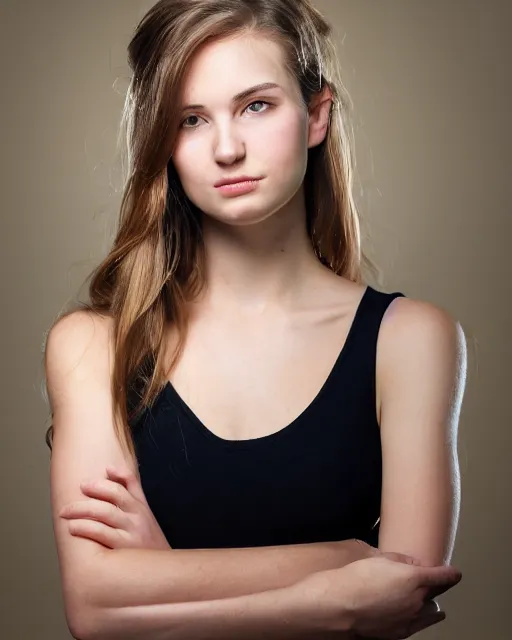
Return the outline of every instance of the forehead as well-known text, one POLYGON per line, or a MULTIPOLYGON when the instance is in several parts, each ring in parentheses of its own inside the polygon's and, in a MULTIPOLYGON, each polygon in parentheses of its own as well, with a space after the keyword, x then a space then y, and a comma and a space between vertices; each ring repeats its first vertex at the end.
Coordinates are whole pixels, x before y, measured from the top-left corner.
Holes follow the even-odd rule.
POLYGON ((250 86, 268 82, 279 84, 286 93, 293 93, 293 84, 285 67, 285 59, 283 49, 275 42, 265 37, 252 34, 228 38, 208 43, 194 55, 184 80, 182 95, 184 103, 202 102, 204 100, 228 99, 250 86))

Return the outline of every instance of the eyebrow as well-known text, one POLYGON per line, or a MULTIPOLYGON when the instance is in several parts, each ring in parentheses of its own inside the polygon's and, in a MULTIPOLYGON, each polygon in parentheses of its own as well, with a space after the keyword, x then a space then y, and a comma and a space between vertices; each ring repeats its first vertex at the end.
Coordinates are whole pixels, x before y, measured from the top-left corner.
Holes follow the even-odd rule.
MULTIPOLYGON (((281 89, 280 85, 271 82, 267 82, 249 88, 235 95, 232 99, 232 105, 240 102, 257 92, 278 88, 281 89)), ((193 105, 188 105, 182 108, 182 112, 191 109, 200 109, 205 108, 204 105, 195 104, 193 105)))

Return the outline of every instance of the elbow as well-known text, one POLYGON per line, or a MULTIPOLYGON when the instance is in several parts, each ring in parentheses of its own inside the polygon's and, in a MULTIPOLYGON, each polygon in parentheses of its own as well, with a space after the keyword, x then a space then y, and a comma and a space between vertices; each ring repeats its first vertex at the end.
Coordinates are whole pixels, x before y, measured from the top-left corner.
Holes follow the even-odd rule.
POLYGON ((77 621, 68 619, 67 622, 68 629, 71 636, 74 640, 90 640, 90 636, 82 628, 81 624, 77 621))
POLYGON ((104 582, 103 572, 105 563, 103 560, 103 570, 101 563, 94 558, 85 565, 75 566, 72 571, 64 571, 62 578, 64 607, 67 626, 72 637, 76 640, 105 640, 109 638, 108 632, 111 626, 108 614, 109 610, 102 598, 103 593, 99 586, 104 582))
POLYGON ((101 611, 88 609, 82 606, 69 607, 66 613, 66 620, 69 631, 74 640, 106 640, 105 631, 101 623, 101 611))
POLYGON ((84 621, 81 616, 77 613, 70 614, 66 614, 66 620, 68 629, 71 635, 74 640, 90 640, 90 635, 88 631, 85 627, 84 621))
POLYGON ((445 565, 449 565, 451 560, 452 550, 451 545, 448 549, 442 542, 412 540, 407 538, 391 542, 390 540, 380 541, 378 548, 380 552, 396 552, 401 553, 412 558, 422 566, 431 567, 445 565))
POLYGON ((96 604, 92 604, 90 599, 83 589, 78 589, 76 583, 73 588, 65 588, 64 593, 65 615, 68 628, 71 635, 74 640, 107 640, 107 632, 108 628, 106 617, 106 611, 96 604))

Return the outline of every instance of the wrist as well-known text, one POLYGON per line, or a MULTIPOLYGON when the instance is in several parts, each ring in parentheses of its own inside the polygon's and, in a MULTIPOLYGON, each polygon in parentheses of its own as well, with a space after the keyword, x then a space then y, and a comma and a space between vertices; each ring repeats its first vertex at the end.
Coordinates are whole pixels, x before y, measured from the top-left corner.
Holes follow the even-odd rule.
POLYGON ((331 569, 317 572, 308 576, 287 589, 290 601, 294 603, 298 615, 301 619, 301 624, 308 628, 312 638, 323 638, 322 634, 344 634, 335 636, 348 640, 353 638, 354 630, 356 625, 355 612, 351 605, 351 597, 349 585, 344 585, 342 569, 331 569))

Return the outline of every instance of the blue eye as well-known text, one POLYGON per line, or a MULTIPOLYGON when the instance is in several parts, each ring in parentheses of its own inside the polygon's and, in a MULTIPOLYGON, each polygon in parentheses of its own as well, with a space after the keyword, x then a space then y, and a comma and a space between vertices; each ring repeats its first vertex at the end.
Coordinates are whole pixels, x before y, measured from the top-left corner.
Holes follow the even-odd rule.
MULTIPOLYGON (((268 105, 270 104, 264 101, 256 101, 248 105, 247 109, 252 106, 256 104, 261 104, 268 105)), ((258 112, 255 113, 259 113, 259 110, 258 112)))
MULTIPOLYGON (((195 126, 184 126, 187 121, 191 118, 199 118, 199 116, 192 114, 182 121, 180 125, 180 128, 185 129, 193 129, 198 128, 195 126)), ((247 106, 245 110, 250 109, 248 108, 256 104, 260 104, 268 106, 271 106, 271 104, 265 101, 259 100, 251 103, 247 106)), ((266 111, 266 109, 258 111, 254 112, 255 111, 251 112, 256 115, 257 114, 263 111, 266 111)))

